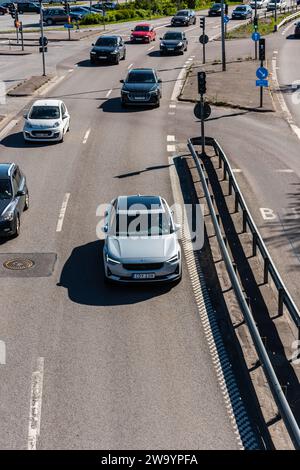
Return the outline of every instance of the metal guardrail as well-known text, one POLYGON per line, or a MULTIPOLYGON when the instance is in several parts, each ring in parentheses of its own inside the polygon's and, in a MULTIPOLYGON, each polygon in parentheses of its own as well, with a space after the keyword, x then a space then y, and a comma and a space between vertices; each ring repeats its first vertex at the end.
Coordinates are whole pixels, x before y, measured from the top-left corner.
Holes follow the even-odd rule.
MULTIPOLYGON (((193 146, 201 144, 201 138, 192 138, 188 140, 188 147, 194 160, 202 185, 212 220, 215 232, 222 255, 238 302, 249 330, 272 394, 290 437, 294 445, 295 449, 300 449, 300 429, 288 403, 284 393, 281 387, 261 338, 254 319, 246 300, 222 235, 219 223, 208 187, 203 169, 203 164, 200 163, 197 152, 193 146)), ((256 234, 253 245, 261 249, 265 248, 264 254, 269 255, 250 215, 248 209, 242 196, 230 167, 226 156, 216 140, 212 138, 205 138, 206 144, 213 146, 219 158, 219 163, 224 162, 224 177, 229 174, 229 187, 235 189, 236 193, 235 206, 237 210, 239 205, 243 210, 243 231, 248 224, 256 234)), ((269 271, 271 264, 274 269, 273 273, 279 276, 269 256, 268 269, 269 271)))
POLYGON ((300 11, 297 12, 285 18, 277 25, 277 29, 280 29, 283 25, 299 16, 300 15, 300 11))

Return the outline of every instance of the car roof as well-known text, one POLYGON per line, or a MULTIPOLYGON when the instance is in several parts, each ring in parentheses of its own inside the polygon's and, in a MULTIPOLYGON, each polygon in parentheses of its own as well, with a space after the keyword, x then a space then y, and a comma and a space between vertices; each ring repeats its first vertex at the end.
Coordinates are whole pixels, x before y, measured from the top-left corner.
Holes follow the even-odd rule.
POLYGON ((139 23, 134 26, 151 26, 151 24, 149 23, 139 23))
POLYGON ((129 73, 134 72, 139 72, 137 73, 141 72, 141 73, 146 71, 147 72, 153 72, 154 74, 154 69, 152 68, 133 68, 135 69, 131 69, 130 68, 129 73))
POLYGON ((10 175, 12 168, 16 166, 15 165, 14 163, 0 163, 0 179, 5 178, 10 175))
POLYGON ((150 212, 159 210, 159 212, 163 212, 164 210, 162 205, 162 201, 160 196, 152 195, 143 195, 137 194, 139 195, 120 196, 118 197, 117 212, 120 213, 127 213, 132 211, 135 212, 138 210, 138 206, 141 205, 146 208, 147 212, 150 212))
POLYGON ((97 40, 103 38, 111 38, 116 39, 121 37, 118 35, 102 35, 98 37, 97 40))
POLYGON ((59 106, 63 103, 62 102, 61 100, 51 99, 44 99, 42 100, 36 100, 33 104, 32 106, 59 106))

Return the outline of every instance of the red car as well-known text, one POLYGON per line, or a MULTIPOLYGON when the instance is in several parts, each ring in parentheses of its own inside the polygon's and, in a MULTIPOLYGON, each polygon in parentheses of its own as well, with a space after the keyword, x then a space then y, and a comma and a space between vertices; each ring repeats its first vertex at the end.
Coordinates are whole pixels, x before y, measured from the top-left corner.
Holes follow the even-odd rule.
POLYGON ((155 40, 156 38, 156 33, 153 26, 152 25, 147 23, 142 23, 144 24, 139 24, 135 26, 134 30, 132 30, 131 35, 131 42, 146 42, 150 43, 150 42, 155 40))

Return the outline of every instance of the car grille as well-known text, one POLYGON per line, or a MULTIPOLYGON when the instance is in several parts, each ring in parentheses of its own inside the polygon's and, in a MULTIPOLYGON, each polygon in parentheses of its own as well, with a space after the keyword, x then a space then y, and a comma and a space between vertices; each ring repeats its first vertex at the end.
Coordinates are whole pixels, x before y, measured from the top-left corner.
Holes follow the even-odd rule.
POLYGON ((146 101, 150 99, 150 95, 149 93, 139 92, 129 93, 129 98, 132 100, 139 100, 139 98, 144 98, 143 101, 146 101))
POLYGON ((140 271, 157 270, 161 269, 163 267, 164 263, 151 263, 141 264, 132 263, 128 264, 123 264, 123 267, 128 270, 131 271, 140 271))

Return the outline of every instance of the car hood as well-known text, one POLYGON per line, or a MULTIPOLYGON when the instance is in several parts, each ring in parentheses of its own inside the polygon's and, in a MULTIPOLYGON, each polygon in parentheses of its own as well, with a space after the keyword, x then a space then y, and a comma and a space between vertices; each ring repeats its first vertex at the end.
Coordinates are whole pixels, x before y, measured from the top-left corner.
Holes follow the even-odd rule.
POLYGON ((148 31, 132 31, 131 34, 133 36, 139 37, 143 37, 151 35, 152 34, 148 31))
POLYGON ((245 11, 236 10, 233 10, 233 13, 238 14, 245 14, 248 12, 244 10, 245 11))
POLYGON ((215 12, 220 11, 221 11, 221 7, 212 7, 208 10, 211 11, 217 11, 215 12))
POLYGON ((177 16, 173 17, 173 20, 187 20, 188 18, 188 16, 177 16))
POLYGON ((11 203, 11 199, 0 199, 0 217, 3 213, 3 212, 7 210, 8 209, 9 209, 8 207, 11 203))
POLYGON ((175 46, 179 44, 181 42, 183 42, 183 39, 171 40, 167 40, 163 39, 161 42, 163 43, 161 44, 164 44, 168 46, 175 46))
POLYGON ((92 48, 92 51, 97 52, 113 52, 116 48, 117 50, 117 46, 96 46, 92 48))
POLYGON ((175 234, 170 234, 165 236, 157 237, 107 237, 107 245, 108 251, 112 256, 122 260, 123 263, 127 260, 135 260, 140 262, 143 260, 158 260, 163 261, 168 259, 176 254, 178 250, 177 247, 177 239, 175 234))
POLYGON ((153 90, 157 88, 157 84, 149 83, 125 83, 123 87, 123 90, 130 91, 143 91, 148 92, 153 90))
POLYGON ((53 127, 56 122, 59 122, 61 126, 61 122, 60 118, 56 118, 58 119, 51 119, 47 120, 43 119, 30 119, 26 120, 25 124, 25 128, 28 123, 32 126, 31 127, 42 129, 50 128, 53 127))

